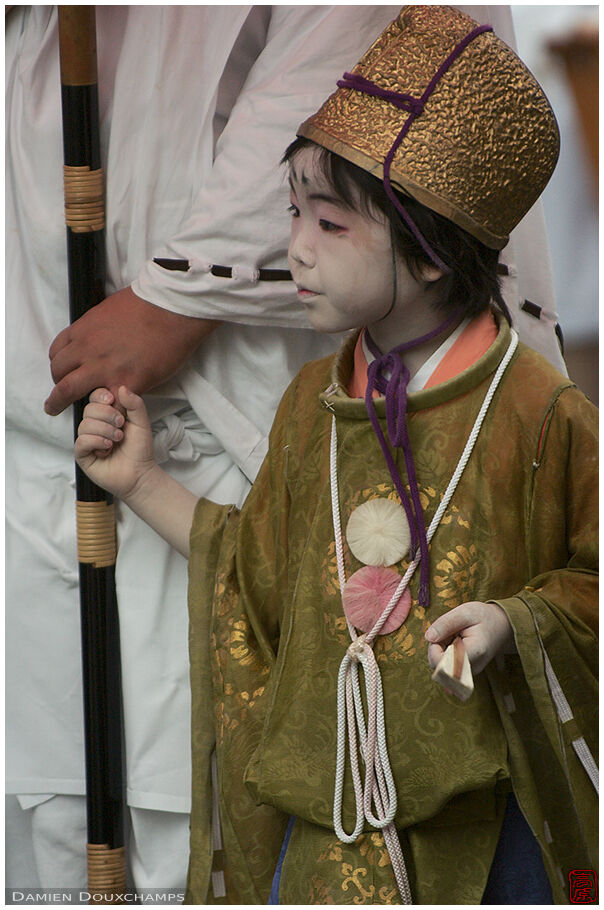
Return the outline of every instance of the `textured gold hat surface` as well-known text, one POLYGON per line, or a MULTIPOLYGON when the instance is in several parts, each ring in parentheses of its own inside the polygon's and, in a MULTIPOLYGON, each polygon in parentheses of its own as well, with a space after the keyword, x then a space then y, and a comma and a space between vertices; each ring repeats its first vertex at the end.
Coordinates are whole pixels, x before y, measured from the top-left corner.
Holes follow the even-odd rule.
MULTIPOLYGON (((559 153, 559 132, 553 112, 539 84, 518 56, 490 30, 476 36, 445 72, 426 101, 423 112, 416 116, 391 162, 390 178, 393 184, 423 204, 457 224, 491 248, 500 249, 507 243, 509 234, 541 194, 554 169, 559 153)), ((441 6, 407 6, 364 55, 353 71, 384 89, 420 98, 445 60, 478 23, 458 10, 441 6)), ((338 88, 314 115, 303 123, 297 132, 382 179, 384 161, 410 114, 387 100, 349 88, 338 88)))

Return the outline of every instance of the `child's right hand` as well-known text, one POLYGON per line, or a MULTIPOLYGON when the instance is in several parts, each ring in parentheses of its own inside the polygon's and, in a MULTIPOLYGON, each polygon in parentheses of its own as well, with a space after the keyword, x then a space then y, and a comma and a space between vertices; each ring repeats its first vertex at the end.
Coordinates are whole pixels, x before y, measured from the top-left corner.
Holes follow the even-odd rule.
POLYGON ((146 408, 141 397, 121 386, 118 391, 119 404, 127 411, 125 418, 116 405, 114 394, 103 387, 92 392, 78 429, 78 436, 74 448, 75 458, 81 469, 99 486, 125 501, 138 490, 145 477, 155 466, 152 435, 146 408))

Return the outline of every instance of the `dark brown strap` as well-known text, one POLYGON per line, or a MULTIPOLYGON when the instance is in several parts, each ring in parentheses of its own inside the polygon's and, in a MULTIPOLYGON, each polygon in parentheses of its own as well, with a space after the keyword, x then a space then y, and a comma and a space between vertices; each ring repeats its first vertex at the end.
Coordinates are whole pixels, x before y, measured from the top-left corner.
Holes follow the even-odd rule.
MULTIPOLYGON (((258 280, 263 281, 291 281, 292 278, 290 270, 270 269, 259 268, 258 270, 258 280)), ((172 271, 188 271, 190 266, 188 260, 154 258, 153 261, 163 268, 172 271)), ((210 272, 213 276, 223 278, 232 278, 232 268, 219 265, 212 265, 210 272)))
POLYGON ((542 310, 542 307, 532 302, 527 299, 525 299, 521 305, 521 309, 536 319, 540 319, 542 310))
MULTIPOLYGON (((268 281, 292 281, 291 272, 287 270, 271 269, 261 269, 258 270, 259 280, 268 281)), ((189 271, 189 260, 158 258, 154 258, 153 261, 164 269, 172 271, 189 271)), ((218 265, 213 265, 210 270, 211 274, 217 277, 232 278, 232 268, 218 265)), ((497 267, 497 273, 502 276, 506 276, 510 273, 507 265, 500 263, 497 267)))

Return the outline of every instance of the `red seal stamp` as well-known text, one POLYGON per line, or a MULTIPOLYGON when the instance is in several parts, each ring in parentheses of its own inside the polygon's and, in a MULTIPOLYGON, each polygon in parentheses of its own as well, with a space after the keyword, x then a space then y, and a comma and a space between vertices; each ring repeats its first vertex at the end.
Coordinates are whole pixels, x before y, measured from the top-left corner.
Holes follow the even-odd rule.
POLYGON ((594 870, 585 869, 581 870, 571 870, 569 874, 570 890, 570 903, 597 903, 597 876, 594 870))

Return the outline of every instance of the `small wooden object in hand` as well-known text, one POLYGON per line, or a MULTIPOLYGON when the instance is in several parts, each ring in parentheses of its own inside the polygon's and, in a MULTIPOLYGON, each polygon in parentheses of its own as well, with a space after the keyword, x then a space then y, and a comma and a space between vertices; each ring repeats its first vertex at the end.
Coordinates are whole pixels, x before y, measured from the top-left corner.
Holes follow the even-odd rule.
POLYGON ((447 647, 440 661, 432 675, 432 680, 436 681, 448 692, 465 702, 470 696, 474 689, 473 678, 469 660, 461 637, 457 636, 453 642, 447 647))

